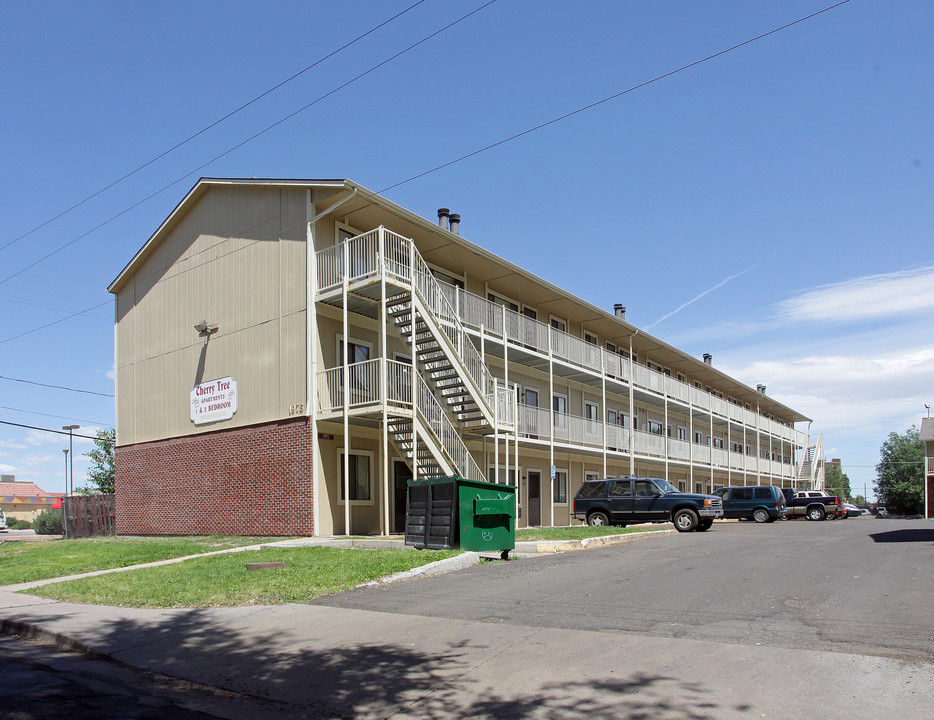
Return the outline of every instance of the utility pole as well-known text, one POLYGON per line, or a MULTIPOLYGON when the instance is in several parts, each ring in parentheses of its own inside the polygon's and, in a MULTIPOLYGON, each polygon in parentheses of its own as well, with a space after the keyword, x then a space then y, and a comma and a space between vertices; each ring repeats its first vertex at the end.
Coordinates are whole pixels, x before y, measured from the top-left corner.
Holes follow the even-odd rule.
POLYGON ((65 505, 66 503, 66 497, 68 490, 68 461, 69 449, 63 449, 65 465, 64 469, 65 477, 64 491, 62 501, 62 523, 66 540, 68 536, 67 529, 67 518, 65 505))
MULTIPOLYGON (((66 459, 70 456, 69 470, 68 475, 70 475, 70 491, 69 488, 69 479, 66 475, 66 492, 68 493, 69 505, 73 491, 73 431, 81 427, 78 425, 68 425, 61 428, 69 432, 69 448, 66 452, 66 459)), ((67 518, 63 502, 63 522, 66 538, 68 537, 67 526, 67 518)))

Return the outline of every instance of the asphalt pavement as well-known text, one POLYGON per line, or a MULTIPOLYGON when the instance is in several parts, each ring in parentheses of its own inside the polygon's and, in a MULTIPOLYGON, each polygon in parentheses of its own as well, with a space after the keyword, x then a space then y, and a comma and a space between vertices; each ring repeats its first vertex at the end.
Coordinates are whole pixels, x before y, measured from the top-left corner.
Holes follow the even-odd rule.
MULTIPOLYGON (((213 717, 246 718, 242 707, 221 701, 229 697, 275 708, 282 717, 333 718, 568 718, 814 718, 931 718, 934 693, 934 658, 892 657, 742 643, 517 624, 496 617, 486 621, 302 604, 228 608, 147 610, 60 603, 0 587, 0 628, 6 633, 39 640, 121 665, 184 681, 216 695, 216 704, 186 706, 184 699, 172 701, 182 709, 209 710, 213 717)), ((663 533, 597 552, 631 553, 664 546, 682 536, 663 533)), ((534 564, 541 561, 528 554, 513 562, 534 564)), ((483 574, 492 564, 468 571, 483 574)), ((422 579, 405 580, 414 589, 422 579)))

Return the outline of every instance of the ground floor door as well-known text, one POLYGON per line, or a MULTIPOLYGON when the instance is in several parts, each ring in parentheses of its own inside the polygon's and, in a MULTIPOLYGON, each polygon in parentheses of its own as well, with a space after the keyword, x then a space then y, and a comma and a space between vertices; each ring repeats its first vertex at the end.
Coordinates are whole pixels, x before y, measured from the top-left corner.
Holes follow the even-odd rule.
POLYGON ((528 512, 527 523, 529 527, 537 527, 541 525, 541 475, 540 471, 528 470, 528 512))
POLYGON ((400 460, 394 460, 392 464, 393 474, 393 525, 390 532, 398 534, 405 534, 405 527, 407 483, 413 477, 412 472, 408 465, 404 462, 400 460))

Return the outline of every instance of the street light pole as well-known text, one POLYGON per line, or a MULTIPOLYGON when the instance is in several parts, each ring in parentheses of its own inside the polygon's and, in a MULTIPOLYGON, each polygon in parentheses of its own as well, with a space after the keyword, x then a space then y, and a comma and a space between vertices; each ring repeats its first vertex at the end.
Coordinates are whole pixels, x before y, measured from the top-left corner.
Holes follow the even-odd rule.
POLYGON ((65 465, 64 471, 65 473, 65 480, 64 491, 62 501, 62 523, 65 536, 67 540, 67 520, 65 504, 65 496, 67 495, 68 487, 68 461, 69 449, 63 449, 65 465))
MULTIPOLYGON (((62 426, 62 430, 69 430, 69 451, 71 455, 70 470, 70 487, 69 494, 73 494, 73 431, 81 427, 78 425, 62 426)), ((67 486, 65 490, 68 490, 67 486)))
MULTIPOLYGON (((70 454, 69 472, 70 476, 70 492, 68 486, 68 479, 66 476, 66 491, 69 497, 69 506, 71 503, 71 497, 73 493, 73 431, 81 426, 76 424, 61 427, 69 432, 69 450, 67 451, 66 458, 70 454)), ((67 516, 64 510, 64 502, 63 504, 63 522, 66 539, 68 535, 67 526, 67 516)))

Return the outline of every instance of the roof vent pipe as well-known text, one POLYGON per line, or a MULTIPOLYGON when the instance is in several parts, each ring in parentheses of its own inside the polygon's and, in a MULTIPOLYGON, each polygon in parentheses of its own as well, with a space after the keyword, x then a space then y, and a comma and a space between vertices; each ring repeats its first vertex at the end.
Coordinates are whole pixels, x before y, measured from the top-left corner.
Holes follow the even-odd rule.
POLYGON ((438 211, 439 225, 444 229, 449 229, 449 222, 450 210, 447 208, 439 208, 438 211))
POLYGON ((617 303, 618 304, 614 304, 614 313, 616 317, 622 320, 625 320, 626 312, 626 307, 621 304, 617 303))
POLYGON ((703 356, 703 360, 705 364, 712 365, 712 355, 709 353, 704 353, 703 356))
POLYGON ((766 385, 762 384, 758 384, 757 387, 757 391, 761 394, 765 395, 766 393, 766 385))
POLYGON ((450 231, 456 234, 460 234, 459 233, 460 214, 450 214, 450 231))

